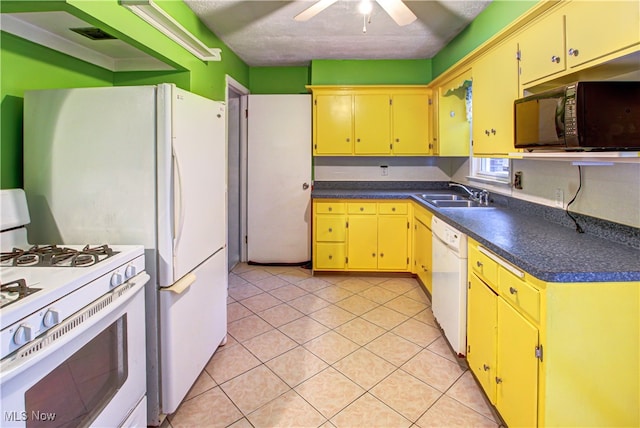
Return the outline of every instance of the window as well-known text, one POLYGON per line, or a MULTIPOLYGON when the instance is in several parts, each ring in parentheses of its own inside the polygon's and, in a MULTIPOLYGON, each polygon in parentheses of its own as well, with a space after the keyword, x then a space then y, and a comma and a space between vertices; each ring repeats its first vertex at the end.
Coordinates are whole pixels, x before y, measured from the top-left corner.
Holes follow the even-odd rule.
POLYGON ((488 180, 493 181, 497 181, 505 183, 509 182, 510 176, 510 160, 505 158, 475 158, 471 157, 471 174, 472 178, 488 180))

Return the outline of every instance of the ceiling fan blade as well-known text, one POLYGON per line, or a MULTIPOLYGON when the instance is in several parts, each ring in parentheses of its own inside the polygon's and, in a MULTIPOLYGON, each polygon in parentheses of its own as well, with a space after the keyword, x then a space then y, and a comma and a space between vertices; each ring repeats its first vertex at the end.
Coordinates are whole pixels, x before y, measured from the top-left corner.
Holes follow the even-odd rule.
POLYGON ((403 26, 407 25, 411 23, 417 19, 416 15, 400 0, 376 0, 380 5, 391 17, 399 26, 403 26))
POLYGON ((319 0, 314 4, 300 13, 294 17, 294 20, 299 21, 306 21, 310 19, 337 1, 338 0, 319 0))

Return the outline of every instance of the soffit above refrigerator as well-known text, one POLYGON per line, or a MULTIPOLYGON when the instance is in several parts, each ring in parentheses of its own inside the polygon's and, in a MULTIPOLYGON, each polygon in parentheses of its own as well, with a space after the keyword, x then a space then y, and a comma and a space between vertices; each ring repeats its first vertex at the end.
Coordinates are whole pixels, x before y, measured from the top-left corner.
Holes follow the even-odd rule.
POLYGON ((106 37, 101 30, 67 12, 61 11, 4 13, 0 17, 0 29, 6 32, 71 56, 114 72, 125 71, 143 71, 176 70, 172 66, 136 48, 122 40, 106 37), (71 29, 85 29, 89 36, 84 35, 71 29))

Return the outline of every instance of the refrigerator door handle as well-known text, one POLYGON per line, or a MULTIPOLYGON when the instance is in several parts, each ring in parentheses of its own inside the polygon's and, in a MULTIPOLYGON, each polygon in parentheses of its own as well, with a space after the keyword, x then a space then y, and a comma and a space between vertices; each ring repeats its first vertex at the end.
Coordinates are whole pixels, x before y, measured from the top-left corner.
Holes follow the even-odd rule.
POLYGON ((174 253, 179 244, 181 237, 184 225, 184 207, 182 195, 183 194, 182 187, 182 179, 179 161, 174 147, 172 151, 175 168, 177 179, 177 186, 174 187, 174 195, 177 196, 177 211, 179 214, 179 218, 174 221, 174 253))
POLYGON ((197 278, 194 273, 189 273, 177 281, 169 287, 159 289, 162 291, 169 291, 177 294, 181 294, 191 286, 195 282, 197 278))

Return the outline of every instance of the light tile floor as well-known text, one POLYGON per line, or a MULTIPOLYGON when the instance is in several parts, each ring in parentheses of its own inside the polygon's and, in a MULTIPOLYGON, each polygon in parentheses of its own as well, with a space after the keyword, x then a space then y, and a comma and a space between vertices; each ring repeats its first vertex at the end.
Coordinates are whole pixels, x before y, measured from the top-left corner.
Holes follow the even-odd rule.
POLYGON ((470 372, 459 364, 435 324, 430 302, 420 285, 412 278, 323 275, 311 276, 310 271, 300 268, 254 266, 240 263, 229 276, 228 342, 216 352, 178 410, 164 421, 163 427, 394 427, 449 427, 456 426, 495 427, 499 425, 470 372))

